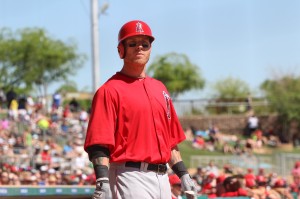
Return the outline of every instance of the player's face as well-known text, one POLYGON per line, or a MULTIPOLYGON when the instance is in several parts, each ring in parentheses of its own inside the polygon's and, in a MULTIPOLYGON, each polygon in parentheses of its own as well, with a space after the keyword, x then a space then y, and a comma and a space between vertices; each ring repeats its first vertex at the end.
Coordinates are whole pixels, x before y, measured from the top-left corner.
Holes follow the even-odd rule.
POLYGON ((149 40, 149 37, 145 36, 133 36, 135 37, 131 37, 125 40, 124 44, 126 52, 126 54, 124 60, 125 63, 128 64, 132 65, 145 66, 148 61, 150 57, 151 49, 151 44, 149 40))

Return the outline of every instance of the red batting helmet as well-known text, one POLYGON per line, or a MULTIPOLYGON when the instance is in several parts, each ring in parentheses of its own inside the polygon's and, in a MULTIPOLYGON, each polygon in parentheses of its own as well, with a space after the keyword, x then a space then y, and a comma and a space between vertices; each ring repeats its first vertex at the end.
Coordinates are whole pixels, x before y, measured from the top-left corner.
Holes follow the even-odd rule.
POLYGON ((124 24, 121 28, 118 35, 118 44, 119 44, 124 40, 130 37, 140 35, 144 35, 149 37, 150 38, 150 42, 153 42, 155 38, 152 36, 152 32, 150 28, 145 22, 138 20, 132 20, 134 21, 130 21, 124 24))

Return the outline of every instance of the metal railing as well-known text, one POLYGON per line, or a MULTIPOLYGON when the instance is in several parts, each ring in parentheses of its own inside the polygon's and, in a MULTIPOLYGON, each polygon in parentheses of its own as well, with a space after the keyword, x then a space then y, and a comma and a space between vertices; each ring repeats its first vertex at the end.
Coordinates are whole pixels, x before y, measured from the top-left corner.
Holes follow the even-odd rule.
POLYGON ((282 176, 286 177, 291 175, 291 172, 294 166, 295 162, 300 160, 300 154, 279 153, 273 156, 263 156, 251 155, 253 156, 245 155, 239 155, 217 156, 191 156, 190 161, 190 167, 195 168, 199 167, 199 166, 203 167, 207 166, 210 161, 214 161, 215 165, 222 169, 224 165, 230 164, 236 168, 240 168, 244 169, 251 168, 256 171, 262 167, 267 173, 272 173, 274 172, 282 176))
MULTIPOLYGON (((227 114, 231 114, 235 112, 240 112, 242 113, 247 111, 247 106, 250 105, 246 102, 226 102, 218 101, 211 99, 195 99, 193 100, 173 100, 173 103, 177 113, 180 116, 187 115, 191 115, 195 113, 200 113, 203 115, 210 115, 211 113, 216 111, 221 108, 225 108, 227 114)), ((268 100, 264 99, 259 100, 261 101, 255 101, 251 103, 251 107, 255 108, 262 107, 260 108, 265 108, 269 106, 268 100)))

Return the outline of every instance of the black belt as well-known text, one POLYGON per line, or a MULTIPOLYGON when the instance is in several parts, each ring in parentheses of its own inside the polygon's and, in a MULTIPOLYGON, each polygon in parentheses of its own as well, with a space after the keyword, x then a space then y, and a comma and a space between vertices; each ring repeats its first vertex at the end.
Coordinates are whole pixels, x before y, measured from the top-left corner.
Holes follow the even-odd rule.
MULTIPOLYGON (((147 170, 152 171, 159 173, 163 173, 163 174, 167 172, 167 168, 166 164, 152 164, 148 163, 148 165, 147 170)), ((143 163, 139 162, 126 162, 125 164, 125 168, 126 167, 141 168, 141 164, 143 163)))

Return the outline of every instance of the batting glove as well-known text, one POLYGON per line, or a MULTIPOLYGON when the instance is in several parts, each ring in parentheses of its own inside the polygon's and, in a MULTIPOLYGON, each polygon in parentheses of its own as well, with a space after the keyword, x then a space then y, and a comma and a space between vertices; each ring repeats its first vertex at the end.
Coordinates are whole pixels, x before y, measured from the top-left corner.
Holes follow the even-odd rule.
POLYGON ((185 175, 181 176, 180 181, 181 179, 181 186, 184 192, 185 192, 188 199, 197 199, 197 193, 198 191, 194 181, 193 180, 190 176, 189 174, 183 174, 185 175))
POLYGON ((92 199, 112 199, 112 195, 111 192, 108 178, 104 177, 105 178, 98 178, 96 181, 96 186, 92 199))

